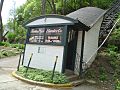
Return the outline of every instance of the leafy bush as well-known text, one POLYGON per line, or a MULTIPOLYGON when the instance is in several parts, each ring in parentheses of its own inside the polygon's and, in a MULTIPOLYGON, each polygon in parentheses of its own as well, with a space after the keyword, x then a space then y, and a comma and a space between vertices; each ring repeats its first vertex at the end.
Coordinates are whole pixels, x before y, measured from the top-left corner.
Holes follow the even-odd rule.
POLYGON ((104 72, 106 71, 104 67, 100 67, 99 70, 100 75, 99 76, 99 80, 104 81, 107 79, 107 74, 104 72))
POLYGON ((0 42, 0 46, 2 46, 9 47, 9 46, 13 48, 22 49, 24 49, 24 44, 11 44, 8 42, 0 42))
POLYGON ((108 44, 107 49, 108 52, 115 51, 113 52, 117 51, 116 52, 118 51, 118 47, 117 46, 108 44))
POLYGON ((113 42, 113 40, 116 41, 114 40, 119 40, 120 36, 120 27, 117 29, 115 29, 110 38, 113 42))
POLYGON ((3 42, 0 42, 0 46, 4 46, 3 42))
POLYGON ((16 34, 12 32, 9 32, 7 36, 7 38, 9 42, 9 43, 13 43, 15 40, 16 34))
POLYGON ((26 67, 21 67, 19 71, 17 71, 17 74, 25 78, 32 80, 43 82, 52 83, 57 84, 61 84, 68 83, 69 82, 65 75, 58 72, 55 72, 55 74, 52 82, 51 78, 52 76, 52 71, 50 71, 39 69, 35 69, 29 68, 27 74, 26 71, 26 67))
POLYGON ((24 49, 24 44, 11 44, 11 47, 14 48, 20 49, 24 49))
POLYGON ((9 57, 10 56, 14 56, 20 53, 22 51, 18 51, 17 49, 10 50, 2 49, 4 50, 0 50, 0 58, 9 57))
POLYGON ((0 58, 1 58, 5 57, 0 51, 0 58))
POLYGON ((111 45, 113 45, 117 47, 120 52, 120 27, 117 29, 115 29, 111 36, 109 38, 108 43, 111 45))
POLYGON ((7 51, 6 50, 1 53, 5 56, 9 56, 7 51))
POLYGON ((118 79, 117 81, 115 90, 120 90, 120 81, 118 79))
POLYGON ((0 46, 4 46, 8 47, 10 44, 7 42, 0 42, 0 46))

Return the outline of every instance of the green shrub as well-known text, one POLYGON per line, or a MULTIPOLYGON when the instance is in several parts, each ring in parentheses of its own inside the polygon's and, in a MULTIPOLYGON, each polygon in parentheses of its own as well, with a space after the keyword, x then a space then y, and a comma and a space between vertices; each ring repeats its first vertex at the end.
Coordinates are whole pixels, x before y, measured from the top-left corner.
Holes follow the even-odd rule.
POLYGON ((0 41, 0 46, 4 46, 5 45, 1 42, 0 41))
POLYGON ((120 81, 118 79, 116 85, 115 90, 120 90, 120 81))
POLYGON ((0 58, 1 58, 5 57, 0 51, 0 58))
POLYGON ((0 58, 9 57, 10 56, 14 56, 20 53, 21 52, 16 50, 18 49, 11 50, 7 50, 3 49, 4 50, 0 50, 0 58))
POLYGON ((4 46, 7 47, 11 45, 7 42, 0 42, 0 46, 4 46))
POLYGON ((9 56, 7 51, 3 51, 2 54, 5 56, 9 56))
POLYGON ((4 50, 0 52, 2 53, 1 54, 7 57, 10 56, 16 55, 17 54, 13 51, 8 50, 4 50))
POLYGON ((103 73, 104 74, 99 75, 99 80, 103 81, 107 80, 107 75, 103 73))
POLYGON ((114 30, 114 31, 110 37, 110 40, 119 40, 120 38, 120 26, 119 28, 114 30))
POLYGON ((14 48, 20 49, 24 49, 24 44, 11 44, 11 47, 14 48))
POLYGON ((111 35, 108 40, 108 43, 111 45, 117 46, 117 47, 120 52, 120 26, 117 30, 116 28, 111 35))
POLYGON ((99 70, 99 74, 100 72, 99 76, 99 80, 103 81, 107 80, 107 75, 105 71, 106 71, 104 67, 100 67, 99 70))
POLYGON ((52 76, 52 71, 50 71, 39 69, 35 69, 29 68, 27 74, 26 72, 26 68, 25 67, 21 67, 19 71, 17 71, 17 75, 18 74, 23 77, 28 79, 37 81, 50 83, 61 84, 68 83, 69 82, 64 74, 60 74, 59 72, 55 72, 55 74, 52 82, 51 78, 52 76))
POLYGON ((116 52, 115 51, 117 52, 118 51, 118 47, 117 46, 108 44, 107 49, 108 52, 112 51, 116 52))
POLYGON ((7 34, 7 38, 10 43, 13 43, 15 40, 16 34, 12 32, 10 32, 7 34))

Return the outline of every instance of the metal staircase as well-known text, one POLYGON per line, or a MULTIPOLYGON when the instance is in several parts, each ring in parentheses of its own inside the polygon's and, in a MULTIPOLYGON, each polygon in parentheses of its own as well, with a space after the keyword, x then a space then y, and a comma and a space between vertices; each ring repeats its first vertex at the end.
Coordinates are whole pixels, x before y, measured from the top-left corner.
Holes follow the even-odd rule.
POLYGON ((113 3, 111 6, 106 12, 104 16, 103 21, 101 25, 99 36, 99 43, 100 45, 105 38, 109 32, 110 30, 113 26, 117 17, 118 17, 118 13, 120 12, 120 0, 117 0, 114 2, 113 3))

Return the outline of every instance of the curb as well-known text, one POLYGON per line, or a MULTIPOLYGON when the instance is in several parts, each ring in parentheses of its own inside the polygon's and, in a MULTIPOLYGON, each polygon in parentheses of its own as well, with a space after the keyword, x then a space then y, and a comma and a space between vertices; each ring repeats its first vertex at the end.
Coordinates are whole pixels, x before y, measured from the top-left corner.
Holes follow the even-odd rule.
POLYGON ((92 80, 86 80, 87 83, 92 84, 96 84, 96 81, 92 80))
POLYGON ((27 79, 24 78, 16 74, 16 71, 13 71, 12 74, 12 76, 16 78, 25 82, 33 85, 34 83, 34 85, 38 85, 46 87, 59 88, 72 88, 73 87, 72 83, 62 84, 55 84, 49 83, 39 82, 27 79))

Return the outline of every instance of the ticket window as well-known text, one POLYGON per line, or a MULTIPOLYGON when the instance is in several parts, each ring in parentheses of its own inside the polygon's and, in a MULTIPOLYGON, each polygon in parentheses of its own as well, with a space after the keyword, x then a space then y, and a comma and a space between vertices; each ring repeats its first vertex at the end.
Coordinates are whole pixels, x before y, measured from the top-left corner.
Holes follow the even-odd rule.
POLYGON ((48 44, 53 45, 63 45, 64 41, 63 37, 64 39, 63 35, 64 31, 64 27, 45 27, 41 28, 32 28, 29 30, 29 34, 27 40, 28 38, 27 42, 28 41, 27 43, 32 44, 43 44, 41 45, 45 44, 50 45, 48 44))

